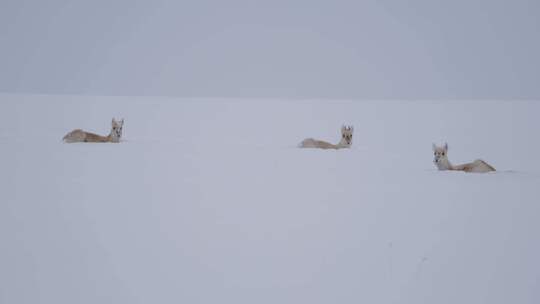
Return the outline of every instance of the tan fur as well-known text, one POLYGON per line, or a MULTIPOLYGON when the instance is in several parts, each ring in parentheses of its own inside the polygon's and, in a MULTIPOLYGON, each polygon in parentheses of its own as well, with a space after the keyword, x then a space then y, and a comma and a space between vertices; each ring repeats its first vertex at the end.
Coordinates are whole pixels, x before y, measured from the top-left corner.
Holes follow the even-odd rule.
POLYGON ((476 173, 482 173, 486 172, 497 171, 492 166, 488 164, 485 161, 478 159, 473 162, 460 165, 453 166, 453 170, 459 170, 471 173, 471 172, 476 173))
POLYGON ((302 141, 301 146, 303 148, 311 148, 330 149, 339 149, 339 146, 321 140, 317 140, 312 138, 306 138, 306 139, 302 141))
POLYGON ((77 129, 70 132, 64 136, 63 140, 68 143, 79 142, 111 142, 111 137, 110 135, 106 136, 101 136, 93 133, 87 132, 84 131, 80 129, 77 129))
POLYGON ((350 126, 342 126, 341 131, 342 137, 339 143, 334 145, 328 142, 311 138, 307 138, 302 141, 299 145, 300 148, 308 148, 331 149, 336 149, 349 148, 352 144, 352 139, 354 127, 350 126))
POLYGON ((478 159, 473 162, 454 166, 449 162, 448 157, 448 145, 446 144, 442 147, 438 147, 433 143, 434 161, 435 164, 439 170, 449 170, 462 171, 470 173, 484 173, 489 172, 496 171, 495 168, 490 165, 484 161, 480 159, 478 159))
POLYGON ((118 143, 122 135, 122 131, 124 120, 116 121, 113 117, 111 125, 111 133, 107 136, 103 136, 89 132, 84 131, 80 129, 76 129, 68 133, 63 137, 63 141, 67 143, 75 143, 79 142, 94 143, 106 143, 104 142, 118 143))

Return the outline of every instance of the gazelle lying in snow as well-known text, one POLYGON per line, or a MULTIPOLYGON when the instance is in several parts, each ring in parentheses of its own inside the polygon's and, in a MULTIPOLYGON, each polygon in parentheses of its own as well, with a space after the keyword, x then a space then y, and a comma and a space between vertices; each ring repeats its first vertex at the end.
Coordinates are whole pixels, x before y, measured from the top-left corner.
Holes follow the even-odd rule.
POLYGON ((354 128, 351 126, 342 126, 341 131, 341 135, 342 135, 341 139, 339 143, 335 145, 324 141, 318 140, 311 138, 307 138, 302 141, 299 145, 300 148, 311 148, 330 149, 334 149, 349 148, 352 144, 352 139, 354 128))
POLYGON ((124 122, 124 119, 117 121, 113 118, 112 120, 111 131, 108 136, 102 136, 92 133, 84 131, 80 129, 76 129, 70 132, 63 137, 63 141, 67 143, 86 142, 91 142, 102 143, 107 142, 118 143, 122 135, 122 130, 124 122))
POLYGON ((445 143, 444 147, 439 147, 433 144, 434 158, 434 162, 439 170, 454 170, 467 172, 482 173, 496 171, 493 167, 482 160, 478 159, 473 162, 454 166, 449 162, 447 153, 448 151, 448 145, 445 143))

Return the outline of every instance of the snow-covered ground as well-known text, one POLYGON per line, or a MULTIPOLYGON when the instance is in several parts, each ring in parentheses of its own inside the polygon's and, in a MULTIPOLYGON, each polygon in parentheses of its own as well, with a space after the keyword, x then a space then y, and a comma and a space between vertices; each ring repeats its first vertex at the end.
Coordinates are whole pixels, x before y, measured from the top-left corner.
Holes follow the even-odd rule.
POLYGON ((540 303, 540 136, 540 104, 530 101, 321 101, 145 98, 138 97, 29 96, 0 94, 0 303, 451 303, 540 303), (449 159, 456 164, 482 158, 499 170, 492 174, 472 174, 437 171, 432 162, 431 144, 449 142, 449 159), (62 144, 61 137, 75 127, 107 135, 112 117, 125 118, 124 141, 119 144, 62 144), (337 142, 341 124, 355 125, 354 144, 351 150, 326 151, 295 148, 305 136, 337 142))

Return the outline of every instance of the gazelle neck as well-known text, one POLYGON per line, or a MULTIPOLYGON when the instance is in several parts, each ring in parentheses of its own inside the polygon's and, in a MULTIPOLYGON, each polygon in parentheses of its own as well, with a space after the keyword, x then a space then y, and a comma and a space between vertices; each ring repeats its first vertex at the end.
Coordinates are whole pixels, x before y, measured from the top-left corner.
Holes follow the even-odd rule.
POLYGON ((109 135, 107 137, 107 141, 109 142, 118 143, 120 139, 115 133, 116 132, 111 131, 109 135))
POLYGON ((336 146, 338 149, 341 148, 350 148, 351 144, 349 143, 347 143, 346 139, 342 137, 340 141, 336 146))
POLYGON ((440 159, 439 161, 435 163, 439 170, 454 170, 454 169, 453 165, 449 162, 448 158, 445 157, 445 158, 440 159))

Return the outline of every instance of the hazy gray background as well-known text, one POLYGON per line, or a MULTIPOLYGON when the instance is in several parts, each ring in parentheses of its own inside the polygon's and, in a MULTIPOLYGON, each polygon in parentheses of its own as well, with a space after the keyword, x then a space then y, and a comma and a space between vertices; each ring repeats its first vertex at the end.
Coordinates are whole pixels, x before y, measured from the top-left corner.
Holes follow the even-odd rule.
POLYGON ((540 41, 540 1, 469 0, 465 1, 307 1, 207 1, 73 1, 63 0, 41 1, 1 0, 0 5, 0 92, 111 95, 160 95, 222 97, 409 98, 517 98, 540 99, 540 41))

